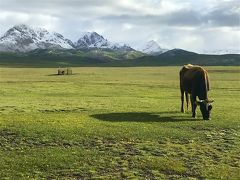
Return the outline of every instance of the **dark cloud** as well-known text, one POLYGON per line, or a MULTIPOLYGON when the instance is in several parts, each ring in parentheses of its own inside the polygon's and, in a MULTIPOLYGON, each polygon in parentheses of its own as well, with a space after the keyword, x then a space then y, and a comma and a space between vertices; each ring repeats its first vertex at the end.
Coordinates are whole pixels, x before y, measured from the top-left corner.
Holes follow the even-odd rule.
POLYGON ((208 13, 203 13, 191 10, 182 10, 167 14, 159 15, 121 15, 117 16, 111 15, 105 16, 101 18, 102 20, 112 22, 128 22, 140 25, 152 25, 156 26, 158 25, 179 26, 185 26, 189 27, 190 26, 194 27, 199 26, 206 26, 206 28, 210 26, 212 27, 217 26, 225 26, 232 27, 239 26, 240 24, 240 13, 232 11, 229 9, 225 11, 222 10, 222 9, 218 9, 208 13))
POLYGON ((240 12, 234 7, 226 9, 223 8, 215 10, 204 16, 204 21, 205 19, 206 23, 210 23, 211 26, 230 26, 228 27, 235 26, 239 26, 240 24, 240 12))

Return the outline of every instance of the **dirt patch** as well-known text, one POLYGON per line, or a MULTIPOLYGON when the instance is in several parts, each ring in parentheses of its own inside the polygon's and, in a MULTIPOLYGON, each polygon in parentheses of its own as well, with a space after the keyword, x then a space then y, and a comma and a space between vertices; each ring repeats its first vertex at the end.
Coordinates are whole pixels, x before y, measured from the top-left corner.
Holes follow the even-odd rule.
POLYGON ((17 136, 17 133, 12 131, 8 129, 3 129, 1 130, 0 131, 0 136, 3 137, 8 136, 9 137, 13 137, 17 136))
MULTIPOLYGON (((225 164, 235 168, 239 168, 239 158, 236 154, 229 159, 226 159, 226 154, 228 154, 238 146, 238 134, 235 130, 229 129, 211 130, 201 129, 206 136, 206 139, 199 141, 195 139, 193 140, 165 139, 157 142, 127 139, 119 139, 99 137, 94 137, 87 139, 81 139, 73 141, 59 138, 59 139, 35 137, 26 137, 10 129, 0 129, 0 148, 7 151, 22 150, 32 148, 49 148, 53 147, 64 148, 72 148, 77 147, 89 150, 93 150, 103 154, 108 154, 111 159, 104 159, 104 163, 109 161, 109 166, 105 164, 104 166, 100 165, 96 165, 96 171, 83 174, 78 170, 70 172, 69 170, 53 172, 53 178, 56 174, 59 177, 68 177, 80 179, 83 177, 90 177, 93 175, 109 175, 118 174, 121 178, 126 178, 132 173, 136 173, 143 177, 153 179, 159 175, 162 174, 171 179, 176 179, 181 178, 186 179, 190 178, 203 179, 205 178, 201 176, 204 169, 203 164, 225 164), (168 163, 168 160, 164 160, 163 162, 167 162, 167 167, 158 162, 158 158, 161 160, 165 159, 170 159, 172 163, 168 163), (184 169, 186 170, 177 169, 176 161, 181 162, 184 169), (126 172, 130 173, 127 176, 126 172)), ((94 167, 95 160, 94 162, 87 162, 89 166, 94 167)))
POLYGON ((25 112, 25 110, 16 106, 1 106, 0 109, 0 113, 3 112, 25 112))

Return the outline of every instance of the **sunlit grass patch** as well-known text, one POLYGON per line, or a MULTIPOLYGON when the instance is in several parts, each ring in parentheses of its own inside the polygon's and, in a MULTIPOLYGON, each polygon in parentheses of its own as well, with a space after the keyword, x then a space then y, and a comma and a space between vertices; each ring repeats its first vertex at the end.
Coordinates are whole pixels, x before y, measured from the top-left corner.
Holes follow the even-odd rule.
POLYGON ((228 179, 238 179, 240 170, 239 158, 240 150, 240 141, 239 132, 240 128, 239 113, 239 67, 208 67, 211 83, 209 97, 215 100, 212 113, 212 120, 204 121, 198 108, 196 120, 191 118, 191 112, 180 113, 179 79, 178 75, 179 67, 147 67, 143 68, 73 68, 75 76, 48 76, 56 72, 54 68, 49 69, 33 68, 26 69, 2 68, 0 79, 1 92, 0 113, 0 162, 1 166, 0 176, 4 178, 16 179, 20 178, 25 179, 38 178, 69 179, 93 178, 106 179, 138 179, 228 179))

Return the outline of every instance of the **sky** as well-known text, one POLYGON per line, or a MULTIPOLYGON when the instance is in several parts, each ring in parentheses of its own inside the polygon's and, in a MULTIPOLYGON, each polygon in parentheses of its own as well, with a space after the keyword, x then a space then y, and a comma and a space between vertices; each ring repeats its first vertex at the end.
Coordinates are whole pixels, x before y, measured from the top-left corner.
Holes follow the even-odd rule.
POLYGON ((18 24, 24 24, 36 27, 41 27, 51 31, 58 32, 75 42, 83 32, 90 31, 94 31, 102 35, 109 40, 113 42, 127 43, 135 48, 140 46, 147 41, 154 40, 159 43, 162 48, 172 49, 173 48, 179 48, 201 53, 201 52, 208 51, 231 49, 240 49, 240 0, 0 0, 0 37, 10 28, 18 24))

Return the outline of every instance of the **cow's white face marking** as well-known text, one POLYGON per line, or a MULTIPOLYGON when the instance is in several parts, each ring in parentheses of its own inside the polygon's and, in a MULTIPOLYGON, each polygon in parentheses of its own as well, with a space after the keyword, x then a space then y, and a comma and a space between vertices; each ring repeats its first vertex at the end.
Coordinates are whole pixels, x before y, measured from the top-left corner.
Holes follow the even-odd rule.
POLYGON ((206 103, 206 108, 209 112, 212 108, 212 103, 206 103))

